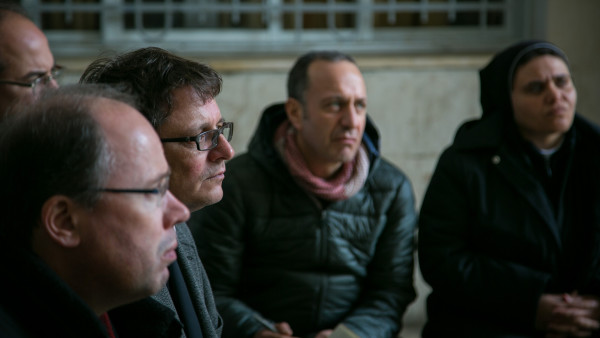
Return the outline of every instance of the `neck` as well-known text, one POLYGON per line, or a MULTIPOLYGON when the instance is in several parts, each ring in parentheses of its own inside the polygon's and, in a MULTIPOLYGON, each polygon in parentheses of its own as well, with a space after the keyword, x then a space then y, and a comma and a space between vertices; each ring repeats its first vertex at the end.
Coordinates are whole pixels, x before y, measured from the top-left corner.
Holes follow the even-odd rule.
POLYGON ((312 156, 310 150, 306 149, 305 145, 302 142, 301 138, 296 133, 296 143, 301 154, 307 166, 307 167, 314 176, 324 179, 328 179, 331 177, 342 167, 343 163, 342 161, 337 161, 333 162, 328 160, 312 156))
POLYGON ((64 279, 68 279, 67 283, 73 290, 89 307, 94 313, 98 316, 123 303, 114 303, 112 297, 106 297, 106 295, 97 292, 99 288, 93 286, 93 282, 80 281, 82 280, 76 276, 71 276, 64 279))
POLYGON ((106 295, 97 291, 102 290, 103 285, 97 285, 94 276, 84 273, 85 269, 75 268, 71 263, 70 257, 76 256, 77 252, 66 252, 62 253, 50 247, 44 245, 34 239, 33 250, 56 275, 98 316, 121 304, 115 303, 113 297, 106 297, 106 295))
POLYGON ((319 163, 313 163, 309 162, 305 156, 305 160, 307 161, 307 166, 311 173, 317 177, 324 179, 328 179, 335 175, 335 174, 342 166, 343 162, 332 163, 328 163, 330 164, 314 161, 319 163))
POLYGON ((531 142, 535 147, 541 150, 553 149, 559 146, 562 142, 564 138, 564 133, 558 133, 550 135, 530 135, 522 132, 522 136, 527 140, 531 142))

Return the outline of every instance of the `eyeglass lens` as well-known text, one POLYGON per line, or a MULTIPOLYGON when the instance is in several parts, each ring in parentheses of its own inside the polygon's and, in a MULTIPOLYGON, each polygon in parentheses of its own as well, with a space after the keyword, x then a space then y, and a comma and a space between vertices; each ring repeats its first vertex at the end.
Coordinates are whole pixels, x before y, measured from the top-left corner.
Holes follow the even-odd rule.
POLYGON ((196 140, 199 150, 209 150, 214 148, 218 145, 219 135, 223 134, 227 141, 231 141, 232 136, 233 132, 233 127, 232 123, 225 123, 221 128, 212 130, 202 133, 198 136, 196 140))
POLYGON ((62 67, 54 67, 49 73, 42 75, 34 80, 32 83, 32 91, 35 96, 43 90, 47 89, 52 82, 52 80, 56 80, 61 73, 62 67))

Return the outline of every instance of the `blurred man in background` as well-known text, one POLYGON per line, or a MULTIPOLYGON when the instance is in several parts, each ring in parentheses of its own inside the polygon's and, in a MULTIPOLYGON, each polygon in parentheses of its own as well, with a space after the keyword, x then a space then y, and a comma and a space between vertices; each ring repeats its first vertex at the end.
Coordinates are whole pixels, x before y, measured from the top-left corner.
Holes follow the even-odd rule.
POLYGON ((26 16, 21 7, 8 3, 0 3, 0 120, 5 115, 8 109, 18 102, 28 103, 34 101, 45 89, 58 87, 56 77, 60 73, 61 67, 56 65, 44 33, 30 20, 26 16))

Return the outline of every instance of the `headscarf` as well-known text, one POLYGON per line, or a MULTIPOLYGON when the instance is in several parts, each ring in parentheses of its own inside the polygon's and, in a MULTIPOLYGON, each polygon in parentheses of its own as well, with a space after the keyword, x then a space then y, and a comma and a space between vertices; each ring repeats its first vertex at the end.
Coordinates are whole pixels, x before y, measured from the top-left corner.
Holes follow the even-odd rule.
POLYGON ((507 116, 513 117, 513 109, 511 99, 512 86, 517 66, 523 57, 532 51, 539 49, 549 49, 555 52, 565 63, 568 67, 568 60, 564 52, 554 45, 548 42, 539 40, 529 40, 520 42, 512 45, 495 55, 488 65, 480 70, 480 100, 483 112, 482 118, 486 118, 494 113, 508 114, 507 116))

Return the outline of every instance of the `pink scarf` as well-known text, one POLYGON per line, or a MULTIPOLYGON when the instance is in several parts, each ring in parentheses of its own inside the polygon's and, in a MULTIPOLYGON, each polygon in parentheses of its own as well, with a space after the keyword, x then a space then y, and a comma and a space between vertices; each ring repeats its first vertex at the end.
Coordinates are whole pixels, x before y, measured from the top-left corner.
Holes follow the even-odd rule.
POLYGON ((288 120, 286 120, 277 128, 274 139, 275 147, 286 164, 292 176, 302 188, 322 199, 330 201, 344 200, 350 198, 362 188, 366 180, 369 169, 369 163, 367 151, 363 144, 359 149, 357 155, 352 161, 344 163, 335 175, 329 179, 324 179, 316 176, 311 173, 297 145, 294 137, 296 132, 288 120))

